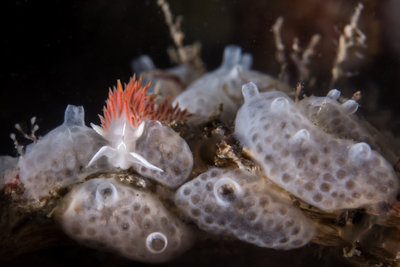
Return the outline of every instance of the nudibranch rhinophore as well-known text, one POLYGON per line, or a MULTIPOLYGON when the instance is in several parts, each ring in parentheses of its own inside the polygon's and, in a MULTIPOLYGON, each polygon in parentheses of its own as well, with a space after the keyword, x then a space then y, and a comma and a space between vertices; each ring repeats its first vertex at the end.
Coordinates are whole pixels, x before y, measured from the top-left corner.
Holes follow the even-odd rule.
POLYGON ((170 128, 161 123, 176 120, 183 120, 190 115, 178 106, 173 107, 167 99, 157 105, 155 99, 156 95, 146 93, 151 83, 142 87, 142 79, 136 80, 134 76, 124 88, 119 80, 116 87, 109 91, 109 97, 103 110, 104 116, 100 116, 101 126, 91 124, 93 129, 110 143, 100 148, 90 161, 89 166, 102 157, 106 157, 111 165, 124 169, 132 168, 145 177, 151 178, 169 187, 176 187, 183 183, 190 174, 193 164, 192 154, 186 142, 175 132, 170 128))

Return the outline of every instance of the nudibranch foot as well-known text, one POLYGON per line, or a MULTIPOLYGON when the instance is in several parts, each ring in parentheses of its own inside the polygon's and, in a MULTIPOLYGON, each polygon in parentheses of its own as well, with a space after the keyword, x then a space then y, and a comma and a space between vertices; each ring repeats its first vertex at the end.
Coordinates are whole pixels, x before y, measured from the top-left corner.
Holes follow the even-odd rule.
POLYGON ((164 172, 162 169, 154 165, 149 162, 143 157, 135 152, 125 153, 121 154, 120 151, 109 146, 102 146, 99 150, 93 157, 89 162, 88 167, 92 165, 96 161, 100 158, 104 156, 108 158, 113 165, 122 169, 127 169, 134 165, 139 165, 155 171, 164 172))

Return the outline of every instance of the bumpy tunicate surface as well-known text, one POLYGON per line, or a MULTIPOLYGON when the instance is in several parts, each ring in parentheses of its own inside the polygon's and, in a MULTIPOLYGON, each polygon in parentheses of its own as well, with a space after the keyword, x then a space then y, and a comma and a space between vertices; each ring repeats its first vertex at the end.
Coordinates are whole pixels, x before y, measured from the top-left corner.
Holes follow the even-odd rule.
POLYGON ((47 134, 36 143, 29 145, 24 156, 20 158, 19 166, 20 168, 19 177, 25 188, 25 193, 27 197, 37 199, 48 195, 51 190, 78 182, 90 174, 107 168, 106 160, 100 160, 88 168, 86 167, 91 158, 97 151, 101 147, 107 143, 95 132, 84 124, 84 111, 82 106, 78 106, 68 105, 65 114, 64 123, 47 134))
POLYGON ((309 96, 298 102, 298 106, 302 113, 317 126, 329 133, 343 139, 350 139, 355 141, 368 143, 373 149, 383 154, 390 163, 395 164, 399 158, 393 150, 387 144, 387 139, 381 134, 371 125, 366 121, 360 120, 355 113, 358 107, 358 103, 353 100, 348 100, 342 103, 337 102, 341 92, 334 88, 325 97, 309 96))
POLYGON ((189 228, 169 212, 165 208, 158 198, 154 195, 120 183, 111 178, 96 178, 83 183, 72 190, 67 197, 59 215, 59 220, 67 234, 72 238, 89 246, 114 251, 130 259, 153 263, 166 261, 178 255, 190 247, 192 240, 192 234, 189 228))
POLYGON ((210 114, 216 111, 219 105, 223 103, 223 110, 220 118, 225 121, 233 120, 233 117, 242 102, 241 88, 242 84, 251 81, 255 83, 261 88, 267 90, 271 88, 278 87, 282 89, 286 88, 276 80, 269 76, 250 69, 252 62, 252 56, 246 53, 242 54, 240 47, 231 45, 225 48, 222 65, 218 69, 203 76, 194 82, 183 92, 175 99, 174 104, 179 103, 180 108, 186 109, 195 115, 188 120, 193 123, 200 123, 206 121, 210 114))
POLYGON ((392 166, 378 153, 372 150, 368 144, 363 142, 357 143, 350 140, 340 139, 333 135, 325 132, 316 126, 305 116, 301 112, 287 95, 278 91, 259 93, 255 84, 250 83, 243 86, 243 94, 245 98, 245 102, 238 112, 236 119, 235 131, 236 135, 246 148, 250 150, 251 155, 261 166, 266 175, 278 185, 311 205, 327 211, 350 208, 356 208, 392 200, 396 194, 398 183, 392 166))
POLYGON ((163 170, 163 172, 147 168, 144 166, 135 167, 137 172, 144 176, 155 180, 169 187, 173 188, 177 187, 187 180, 190 174, 193 166, 193 156, 191 151, 184 139, 180 137, 177 133, 170 128, 156 121, 151 121, 146 124, 146 127, 142 137, 137 140, 136 147, 136 152, 143 156, 148 161, 152 164, 163 170))
POLYGON ((200 229, 215 234, 223 234, 233 236, 243 241, 262 247, 281 249, 291 249, 303 246, 311 240, 315 233, 314 225, 309 219, 289 203, 287 199, 271 190, 266 182, 261 178, 253 176, 241 170, 224 169, 212 168, 179 188, 176 194, 175 201, 178 207, 197 224, 200 229))

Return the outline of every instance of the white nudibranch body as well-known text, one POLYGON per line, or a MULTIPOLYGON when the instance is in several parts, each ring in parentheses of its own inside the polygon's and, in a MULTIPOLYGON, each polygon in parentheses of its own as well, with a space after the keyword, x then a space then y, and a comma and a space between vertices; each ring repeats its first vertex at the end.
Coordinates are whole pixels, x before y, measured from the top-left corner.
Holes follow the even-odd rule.
POLYGON ((95 154, 89 163, 89 166, 102 156, 106 156, 111 164, 122 169, 128 169, 134 164, 138 164, 147 168, 161 172, 163 172, 163 170, 152 164, 139 154, 135 152, 137 139, 141 137, 143 133, 145 122, 143 122, 136 128, 131 125, 130 124, 125 116, 113 121, 110 131, 105 131, 99 126, 91 124, 92 128, 110 142, 110 145, 104 146, 95 154))
POLYGON ((192 154, 186 142, 175 132, 167 126, 163 126, 161 122, 172 120, 184 120, 188 114, 177 107, 172 107, 166 99, 155 108, 155 95, 146 95, 149 84, 141 88, 141 80, 137 81, 133 79, 123 89, 120 81, 115 89, 109 92, 109 97, 104 108, 104 117, 100 115, 102 127, 92 124, 92 128, 109 143, 100 148, 90 161, 89 166, 104 156, 112 166, 124 169, 132 168, 141 175, 155 180, 169 187, 176 187, 183 183, 190 174, 193 164, 192 154))
MULTIPOLYGON (((107 108, 104 109, 105 118, 102 118, 103 128, 95 125, 91 123, 92 128, 99 134, 109 141, 110 145, 104 146, 94 155, 88 165, 89 166, 102 156, 106 156, 111 164, 122 169, 128 169, 134 164, 138 164, 157 171, 162 172, 164 171, 150 163, 142 156, 135 152, 136 143, 137 139, 141 137, 143 133, 145 122, 138 120, 134 109, 130 107, 132 99, 137 94, 142 94, 143 101, 145 101, 145 92, 144 88, 140 88, 140 83, 134 83, 123 92, 121 82, 118 83, 118 88, 112 92, 110 89, 109 98, 107 101, 107 108)), ((140 103, 143 105, 146 103, 140 103)))

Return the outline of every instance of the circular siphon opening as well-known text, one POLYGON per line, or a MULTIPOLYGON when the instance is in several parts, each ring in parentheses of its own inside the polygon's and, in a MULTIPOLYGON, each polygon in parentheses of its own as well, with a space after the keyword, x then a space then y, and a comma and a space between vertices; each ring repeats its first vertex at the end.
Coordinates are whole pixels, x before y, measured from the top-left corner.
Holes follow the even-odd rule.
POLYGON ((233 202, 237 197, 241 195, 242 190, 239 184, 233 180, 229 178, 222 178, 215 183, 214 190, 214 196, 216 197, 217 201, 220 205, 227 205, 233 202))
POLYGON ((116 187, 111 183, 107 182, 103 182, 97 186, 96 193, 96 199, 101 205, 105 205, 114 203, 118 198, 118 193, 116 187))
POLYGON ((168 242, 167 237, 163 234, 159 232, 154 232, 147 236, 146 241, 146 247, 151 253, 156 254, 162 253, 167 248, 168 242))

